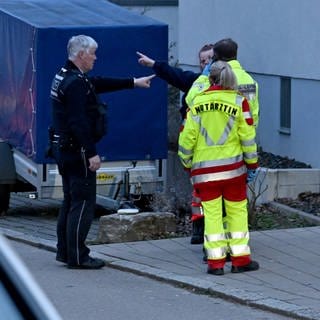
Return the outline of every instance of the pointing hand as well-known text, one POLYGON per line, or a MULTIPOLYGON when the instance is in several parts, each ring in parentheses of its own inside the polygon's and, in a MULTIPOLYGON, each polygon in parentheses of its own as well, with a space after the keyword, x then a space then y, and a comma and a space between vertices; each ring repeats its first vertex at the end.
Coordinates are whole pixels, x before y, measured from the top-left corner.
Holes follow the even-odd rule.
POLYGON ((138 78, 134 78, 134 85, 135 87, 146 88, 150 88, 151 82, 151 80, 157 75, 153 74, 152 75, 138 78))
POLYGON ((155 62, 156 61, 143 54, 137 51, 138 52, 136 52, 138 56, 139 56, 138 61, 141 65, 149 67, 153 67, 153 66, 155 62))

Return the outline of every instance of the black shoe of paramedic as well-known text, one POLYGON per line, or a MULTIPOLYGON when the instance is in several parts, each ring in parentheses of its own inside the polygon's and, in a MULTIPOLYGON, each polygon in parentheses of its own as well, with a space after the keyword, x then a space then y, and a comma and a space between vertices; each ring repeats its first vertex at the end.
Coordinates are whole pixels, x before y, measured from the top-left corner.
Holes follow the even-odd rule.
POLYGON ((259 269, 259 266, 258 262, 251 260, 247 265, 241 266, 232 266, 231 271, 233 273, 241 273, 245 272, 254 271, 259 269))
POLYGON ((222 268, 208 268, 207 271, 208 274, 217 275, 224 275, 224 269, 222 268))

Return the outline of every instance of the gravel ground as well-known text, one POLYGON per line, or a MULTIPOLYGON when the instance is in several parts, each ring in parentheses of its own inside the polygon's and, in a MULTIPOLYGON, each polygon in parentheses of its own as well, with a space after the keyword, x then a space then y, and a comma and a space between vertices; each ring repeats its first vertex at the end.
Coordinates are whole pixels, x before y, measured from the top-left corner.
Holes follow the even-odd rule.
MULTIPOLYGON (((255 223, 249 226, 249 230, 253 231, 262 230, 285 229, 295 228, 308 227, 316 226, 317 225, 305 219, 297 214, 283 215, 280 211, 273 207, 267 204, 265 204, 256 206, 256 219, 255 223)), ((190 220, 190 216, 191 215, 187 214, 183 216, 177 216, 177 230, 176 235, 180 237, 185 236, 190 236, 192 229, 192 224, 190 220)), ((307 204, 303 201, 300 206, 293 206, 298 203, 296 200, 288 199, 279 199, 279 203, 280 202, 291 207, 299 209, 303 211, 308 212, 307 210, 303 210, 306 208, 307 204)), ((318 200, 320 201, 320 196, 318 196, 318 200)), ((316 215, 320 215, 319 213, 316 215)))
POLYGON ((294 159, 291 159, 287 157, 283 157, 276 155, 272 154, 274 153, 265 152, 261 149, 259 152, 259 163, 260 167, 264 167, 272 169, 276 169, 295 168, 310 168, 312 167, 308 164, 298 161, 294 159))

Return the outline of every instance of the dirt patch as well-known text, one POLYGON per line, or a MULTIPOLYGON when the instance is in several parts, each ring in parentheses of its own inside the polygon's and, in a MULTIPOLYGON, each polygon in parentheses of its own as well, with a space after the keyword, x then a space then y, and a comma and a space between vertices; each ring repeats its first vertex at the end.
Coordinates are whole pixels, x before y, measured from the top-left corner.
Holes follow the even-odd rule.
MULTIPOLYGON (((249 226, 251 231, 258 230, 286 229, 293 228, 309 227, 316 226, 316 224, 295 213, 290 214, 284 214, 278 209, 268 204, 264 204, 256 207, 256 221, 255 225, 249 226)), ((289 206, 289 202, 285 205, 289 206)))
POLYGON ((307 192, 303 192, 298 195, 297 199, 285 198, 281 198, 275 200, 280 203, 288 206, 311 214, 320 217, 320 193, 307 192))
POLYGON ((261 149, 259 151, 259 165, 260 167, 264 167, 272 169, 281 169, 296 168, 294 169, 301 168, 312 168, 311 165, 305 163, 294 159, 277 155, 274 154, 269 152, 266 152, 261 149))

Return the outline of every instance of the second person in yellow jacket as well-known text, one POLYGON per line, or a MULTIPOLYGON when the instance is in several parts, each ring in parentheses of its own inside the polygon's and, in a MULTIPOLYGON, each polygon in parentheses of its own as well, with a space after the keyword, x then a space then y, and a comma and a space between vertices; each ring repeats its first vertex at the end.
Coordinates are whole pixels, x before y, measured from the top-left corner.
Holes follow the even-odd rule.
MULTIPOLYGON (((238 90, 246 97, 249 103, 254 122, 254 126, 257 127, 259 120, 259 105, 258 84, 243 68, 240 63, 237 59, 237 54, 238 46, 236 42, 230 38, 226 38, 219 41, 214 44, 213 49, 214 51, 213 62, 219 60, 228 62, 234 73, 236 77, 238 86, 238 90)), ((186 101, 189 106, 192 105, 194 97, 200 92, 207 89, 210 85, 208 77, 206 74, 202 74, 202 75, 198 77, 189 91, 187 96, 186 101)))

